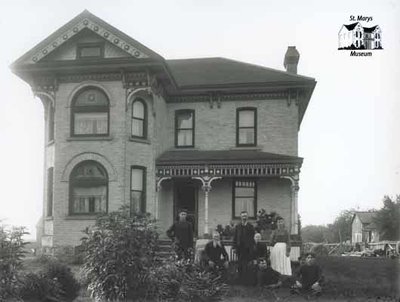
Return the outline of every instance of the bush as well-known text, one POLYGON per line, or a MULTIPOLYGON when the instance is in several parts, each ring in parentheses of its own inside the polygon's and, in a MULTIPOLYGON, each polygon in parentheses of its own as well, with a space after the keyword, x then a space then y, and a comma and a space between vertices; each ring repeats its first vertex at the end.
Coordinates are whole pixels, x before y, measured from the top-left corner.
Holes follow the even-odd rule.
POLYGON ((43 274, 49 279, 56 280, 60 285, 60 287, 63 293, 62 298, 67 301, 72 301, 79 295, 80 286, 77 280, 75 279, 73 274, 68 266, 54 259, 50 259, 50 260, 43 270, 43 274))
POLYGON ((1 301, 18 297, 18 293, 21 285, 20 278, 18 270, 21 268, 24 255, 24 246, 27 244, 22 240, 23 235, 28 234, 24 227, 12 227, 11 229, 7 229, 4 225, 0 225, 0 301, 1 301))
POLYGON ((97 218, 94 227, 85 230, 87 237, 83 239, 83 243, 85 254, 83 268, 84 276, 87 282, 89 291, 93 297, 101 301, 135 299, 142 290, 143 282, 147 273, 153 266, 154 257, 157 246, 158 234, 156 231, 154 221, 146 214, 134 214, 131 218, 129 214, 129 209, 123 208, 121 210, 107 214, 97 218))
POLYGON ((328 256, 329 252, 327 248, 322 244, 316 244, 318 245, 314 245, 311 249, 311 252, 315 254, 317 256, 328 256))
POLYGON ((221 277, 210 272, 206 272, 199 266, 192 264, 185 264, 170 262, 165 262, 151 270, 146 279, 146 292, 144 297, 160 301, 212 301, 220 299, 227 291, 227 286, 223 281, 221 277))
POLYGON ((30 273, 25 276, 23 281, 23 285, 19 294, 20 298, 24 301, 39 301, 43 302, 58 301, 63 301, 62 298, 64 293, 59 282, 55 279, 50 278, 42 273, 36 274, 30 273))
POLYGON ((45 296, 50 301, 56 301, 50 299, 57 298, 57 301, 72 301, 79 295, 80 286, 78 282, 75 278, 69 267, 55 258, 43 255, 34 260, 40 265, 40 269, 36 274, 30 273, 25 276, 23 280, 23 285, 21 291, 21 296, 24 298, 29 298, 32 296, 33 300, 38 299, 44 299, 45 296))

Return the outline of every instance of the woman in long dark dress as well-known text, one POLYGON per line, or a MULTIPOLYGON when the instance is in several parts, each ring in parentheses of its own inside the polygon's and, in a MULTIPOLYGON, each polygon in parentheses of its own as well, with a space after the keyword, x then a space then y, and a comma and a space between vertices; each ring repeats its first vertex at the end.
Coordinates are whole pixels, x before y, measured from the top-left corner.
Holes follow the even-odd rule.
POLYGON ((273 269, 283 275, 292 275, 291 265, 290 258, 290 251, 291 247, 290 242, 290 233, 286 230, 283 218, 279 217, 277 220, 277 229, 273 231, 272 238, 272 244, 273 246, 270 257, 272 270, 273 269))

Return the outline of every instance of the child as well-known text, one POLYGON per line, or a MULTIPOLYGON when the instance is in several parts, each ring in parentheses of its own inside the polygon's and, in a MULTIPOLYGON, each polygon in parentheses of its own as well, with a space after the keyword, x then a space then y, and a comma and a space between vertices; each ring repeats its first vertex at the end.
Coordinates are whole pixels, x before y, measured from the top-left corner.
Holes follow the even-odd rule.
POLYGON ((261 287, 271 288, 270 289, 279 287, 282 283, 280 279, 281 274, 271 268, 269 261, 268 261, 264 258, 259 258, 258 261, 257 281, 257 285, 261 287))
POLYGON ((301 265, 297 275, 298 279, 294 285, 293 289, 297 290, 306 291, 311 291, 312 294, 320 294, 322 290, 321 283, 323 278, 321 269, 318 264, 315 263, 315 254, 311 253, 306 253, 305 264, 301 265))

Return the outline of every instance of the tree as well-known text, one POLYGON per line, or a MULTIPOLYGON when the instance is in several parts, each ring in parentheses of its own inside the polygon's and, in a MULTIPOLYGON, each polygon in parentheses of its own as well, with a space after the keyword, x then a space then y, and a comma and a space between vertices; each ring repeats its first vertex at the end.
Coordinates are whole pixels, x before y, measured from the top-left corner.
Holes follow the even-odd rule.
POLYGON ((332 225, 328 225, 328 227, 332 233, 333 238, 332 239, 333 242, 343 242, 351 239, 351 227, 354 211, 355 210, 351 209, 349 210, 345 210, 340 213, 336 218, 332 225))
POLYGON ((326 226, 320 225, 308 225, 308 226, 303 227, 301 232, 303 241, 305 242, 309 242, 320 243, 328 241, 327 235, 328 229, 326 226))
POLYGON ((397 195, 395 200, 388 196, 384 196, 383 201, 383 206, 380 210, 376 212, 376 216, 374 217, 374 221, 378 229, 380 236, 381 240, 400 240, 400 195, 397 195))

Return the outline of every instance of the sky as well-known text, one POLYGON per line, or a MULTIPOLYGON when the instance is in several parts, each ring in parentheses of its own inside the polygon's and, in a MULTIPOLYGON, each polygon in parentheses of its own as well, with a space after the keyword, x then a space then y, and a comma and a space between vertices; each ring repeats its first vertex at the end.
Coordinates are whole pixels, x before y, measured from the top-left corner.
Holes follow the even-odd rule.
POLYGON ((283 70, 283 58, 288 46, 296 46, 301 55, 297 73, 315 78, 317 85, 300 128, 299 139, 299 154, 304 160, 300 177, 299 210, 303 225, 331 223, 341 211, 352 208, 363 210, 382 207, 383 195, 396 196, 400 191, 400 1, 391 0, 357 1, 271 1, 201 0, 145 1, 127 0, 101 1, 49 1, 41 0, 29 1, 7 0, 0 2, 0 24, 3 42, 0 48, 0 82, 2 94, 0 101, 0 202, 0 221, 10 225, 25 225, 34 237, 36 224, 42 212, 44 152, 44 115, 42 102, 34 97, 29 86, 11 72, 9 65, 22 55, 85 9, 89 11, 168 59, 207 57, 223 57, 283 70), (361 22, 364 27, 381 26, 383 51, 373 51, 372 57, 351 57, 349 51, 338 51, 338 32, 343 24, 349 24, 351 15, 373 17, 372 22, 361 22))

